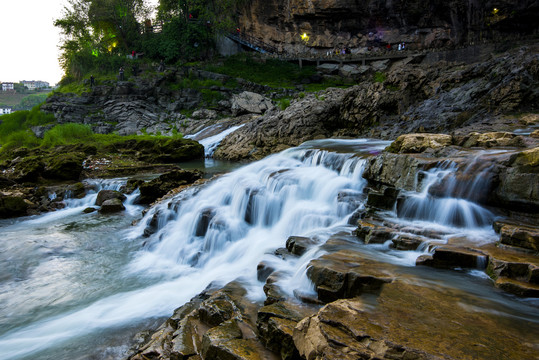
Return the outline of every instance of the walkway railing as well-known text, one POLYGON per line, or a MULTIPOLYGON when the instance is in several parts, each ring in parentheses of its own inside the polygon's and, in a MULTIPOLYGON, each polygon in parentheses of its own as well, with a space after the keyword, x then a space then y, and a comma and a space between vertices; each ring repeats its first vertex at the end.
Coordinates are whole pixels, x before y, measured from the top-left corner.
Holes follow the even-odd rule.
POLYGON ((233 33, 228 33, 230 34, 225 35, 230 39, 244 46, 251 48, 251 49, 264 54, 275 54, 278 52, 276 47, 267 43, 266 43, 259 39, 249 35, 233 33))

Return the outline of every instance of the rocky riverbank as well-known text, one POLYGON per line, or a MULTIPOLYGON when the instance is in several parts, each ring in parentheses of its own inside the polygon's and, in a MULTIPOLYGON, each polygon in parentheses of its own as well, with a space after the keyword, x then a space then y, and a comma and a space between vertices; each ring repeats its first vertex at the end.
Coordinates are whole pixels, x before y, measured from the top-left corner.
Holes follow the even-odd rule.
MULTIPOLYGON (((92 190, 92 185, 86 185, 80 181, 89 178, 105 178, 171 172, 168 180, 160 192, 146 190, 144 202, 151 202, 187 180, 191 183, 200 177, 173 176, 179 169, 177 162, 203 158, 204 154, 203 146, 193 140, 174 138, 165 141, 150 138, 142 140, 118 141, 99 149, 91 145, 78 145, 60 146, 50 149, 17 149, 8 154, 4 154, 4 160, 0 164, 0 218, 6 218, 37 214, 62 208, 64 198, 83 198, 88 190, 92 190)), ((142 186, 144 181, 140 180, 138 185, 142 186)))
MULTIPOLYGON (((307 267, 307 276, 314 285, 314 294, 295 293, 292 298, 282 289, 280 281, 287 275, 272 268, 271 261, 258 264, 258 279, 264 282, 265 300, 263 304, 249 301, 239 279, 221 288, 210 288, 183 306, 137 349, 130 359, 190 359, 209 358, 232 359, 346 359, 370 358, 391 359, 450 359, 535 358, 538 352, 533 333, 513 325, 503 313, 484 313, 481 308, 491 301, 488 296, 475 297, 473 291, 452 289, 451 283, 463 279, 451 277, 451 272, 462 273, 463 269, 485 272, 492 280, 492 287, 517 296, 539 297, 539 225, 537 139, 505 133, 473 134, 463 137, 440 134, 411 134, 401 136, 382 153, 368 159, 363 175, 368 182, 365 205, 352 219, 357 228, 354 234, 335 233, 322 245, 314 238, 292 236, 287 240, 286 247, 275 251, 275 257, 295 258, 320 245, 325 254, 313 259, 307 267), (402 223, 401 219, 429 220, 431 216, 441 216, 439 222, 458 227, 469 221, 481 226, 499 218, 493 225, 499 240, 478 239, 472 234, 455 235, 442 229, 430 229, 412 222, 402 223), (416 267, 433 269, 426 273, 373 258, 370 252, 389 242, 389 248, 404 253, 427 247, 431 254, 417 257, 416 267), (468 210, 448 211, 452 206, 470 206, 468 210), (387 210, 396 212, 397 218, 388 218, 387 210), (411 206, 414 211, 426 208, 413 215, 407 214, 411 206), (481 209, 472 204, 482 204, 486 208, 481 209)), ((342 201, 358 201, 351 196, 342 201)))
MULTIPOLYGON (((264 283, 264 301, 251 301, 240 279, 222 287, 212 286, 181 307, 154 332, 141 333, 142 343, 131 352, 130 359, 347 359, 370 358, 393 359, 484 359, 505 358, 524 359, 537 357, 537 321, 523 319, 524 327, 514 325, 507 309, 488 296, 476 296, 475 289, 458 290, 448 285, 463 280, 457 275, 469 270, 491 278, 487 292, 501 296, 539 297, 538 224, 539 202, 537 113, 539 62, 536 45, 503 54, 494 54, 489 61, 470 65, 441 63, 427 66, 406 61, 382 64, 383 71, 372 68, 354 80, 359 83, 346 89, 332 88, 316 93, 291 92, 296 95, 287 109, 278 109, 268 89, 252 84, 240 90, 215 89, 229 95, 216 109, 200 109, 188 118, 178 110, 197 104, 197 92, 170 89, 168 85, 186 75, 176 68, 153 80, 103 85, 81 96, 57 94, 42 109, 56 114, 60 122, 75 121, 89 124, 97 131, 128 134, 150 129, 167 132, 180 125, 186 134, 194 134, 211 125, 245 125, 224 139, 214 156, 238 161, 258 159, 312 139, 332 137, 372 137, 395 140, 385 151, 368 158, 362 175, 367 184, 364 193, 338 193, 338 204, 359 208, 349 223, 357 229, 352 233, 335 233, 322 245, 317 238, 293 236, 271 254, 276 259, 295 259, 320 245, 321 252, 310 261, 305 275, 315 287, 312 293, 295 292, 292 296, 280 287, 285 275, 267 262, 257 264, 258 280, 264 283), (425 221, 437 216, 436 221, 452 227, 494 226, 495 240, 418 225, 402 219, 425 221), (403 257, 419 248, 430 251, 415 260, 415 266, 400 266, 368 255, 378 249, 399 251, 403 257)), ((116 148, 115 159, 94 152, 93 148, 57 148, 55 153, 23 153, 2 164, 6 188, 19 183, 0 199, 7 215, 31 213, 37 207, 29 204, 21 190, 26 182, 39 185, 71 179, 72 193, 85 191, 77 181, 86 176, 122 173, 126 168, 171 165, 183 159, 202 156, 204 150, 197 143, 182 139, 177 142, 144 144, 130 143, 116 148), (125 168, 108 166, 108 160, 120 165, 124 156, 134 162, 125 168)), ((198 181, 200 173, 178 170, 146 183, 129 182, 131 187, 140 187, 148 204, 170 191, 164 182, 181 187, 198 181)), ((196 236, 204 237, 213 214, 211 207, 197 215, 196 236)), ((37 187, 35 203, 46 200, 53 204, 49 188, 37 187)), ((158 231, 158 213, 148 223, 143 235, 150 236, 158 231)), ((196 264, 202 252, 188 254, 189 265, 196 264)), ((215 74, 197 72, 198 76, 220 78, 215 74)), ((241 221, 250 222, 252 214, 245 213, 241 221)), ((246 206, 253 206, 254 190, 246 206)))

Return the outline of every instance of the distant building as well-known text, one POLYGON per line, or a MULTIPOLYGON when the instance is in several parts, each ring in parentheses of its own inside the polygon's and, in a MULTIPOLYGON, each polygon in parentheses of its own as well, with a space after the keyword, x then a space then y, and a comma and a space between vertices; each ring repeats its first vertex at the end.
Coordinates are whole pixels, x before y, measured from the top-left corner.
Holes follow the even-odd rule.
POLYGON ((28 81, 22 80, 24 81, 19 82, 29 90, 34 90, 43 88, 47 88, 49 87, 49 83, 44 81, 37 81, 31 80, 33 81, 28 81))
POLYGON ((14 91, 14 83, 10 82, 6 82, 2 83, 2 91, 14 91))
POLYGON ((9 114, 13 112, 12 107, 8 106, 1 106, 0 109, 0 115, 9 114))

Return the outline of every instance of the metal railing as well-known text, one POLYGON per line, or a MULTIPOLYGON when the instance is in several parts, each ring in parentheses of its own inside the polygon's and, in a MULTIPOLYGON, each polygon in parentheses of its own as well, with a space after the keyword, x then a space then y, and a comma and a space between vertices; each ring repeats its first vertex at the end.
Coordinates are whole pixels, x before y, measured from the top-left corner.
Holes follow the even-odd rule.
POLYGON ((276 47, 270 44, 266 43, 259 39, 249 35, 241 33, 230 33, 225 35, 230 39, 244 46, 251 48, 251 49, 264 54, 275 54, 279 52, 276 47))

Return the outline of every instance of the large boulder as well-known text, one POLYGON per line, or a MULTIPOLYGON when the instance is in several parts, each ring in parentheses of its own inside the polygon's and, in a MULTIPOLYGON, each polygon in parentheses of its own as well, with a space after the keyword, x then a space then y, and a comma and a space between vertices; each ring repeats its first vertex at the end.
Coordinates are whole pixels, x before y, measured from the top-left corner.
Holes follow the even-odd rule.
POLYGON ((101 204, 101 208, 99 210, 100 213, 104 214, 108 214, 118 212, 125 210, 125 207, 120 199, 116 198, 106 200, 101 204))
POLYGON ((261 114, 274 107, 273 103, 270 100, 259 94, 247 91, 241 93, 233 96, 232 100, 231 109, 234 116, 237 116, 242 114, 249 113, 261 114))
POLYGON ((384 285, 393 281, 394 276, 385 269, 380 269, 378 264, 369 259, 359 252, 354 251, 340 250, 311 261, 308 267, 307 274, 315 286, 319 300, 326 303, 342 298, 352 298, 367 293, 378 293, 384 285))
POLYGON ((512 156, 509 166, 501 168, 499 175, 499 183, 494 193, 497 203, 503 206, 511 206, 516 208, 521 211, 524 210, 535 212, 539 210, 539 147, 520 152, 512 156))
POLYGON ((202 173, 197 170, 174 170, 159 176, 160 177, 144 183, 139 186, 140 195, 137 201, 143 204, 149 204, 168 193, 169 191, 184 185, 191 184, 202 177, 202 173))
POLYGON ((29 206, 28 202, 22 197, 18 196, 7 196, 0 194, 0 218, 8 218, 26 215, 27 214, 27 210, 29 206))
POLYGON ((100 190, 97 196, 95 205, 99 206, 103 205, 104 202, 108 200, 114 199, 118 199, 122 202, 126 200, 126 197, 121 192, 114 190, 100 190))
POLYGON ((79 180, 83 169, 82 163, 86 157, 86 154, 78 152, 72 153, 58 153, 51 157, 46 161, 46 165, 43 171, 42 176, 49 179, 60 180, 79 180))
POLYGON ((470 134, 466 137, 461 145, 468 148, 471 147, 484 147, 488 148, 493 147, 524 147, 524 141, 522 137, 508 132, 499 132, 479 133, 475 132, 470 134))

